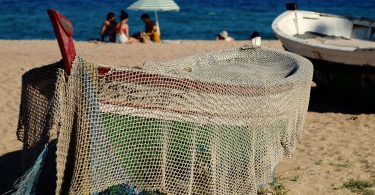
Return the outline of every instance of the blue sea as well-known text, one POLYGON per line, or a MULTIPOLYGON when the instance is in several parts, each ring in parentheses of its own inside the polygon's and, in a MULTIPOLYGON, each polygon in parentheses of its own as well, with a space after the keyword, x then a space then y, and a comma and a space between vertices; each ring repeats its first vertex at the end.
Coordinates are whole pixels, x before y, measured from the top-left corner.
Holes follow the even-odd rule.
MULTIPOLYGON (((233 37, 238 40, 244 40, 254 31, 258 31, 264 39, 276 39, 271 28, 271 24, 274 18, 285 10, 285 4, 291 1, 281 0, 175 0, 180 7, 180 12, 158 12, 160 26, 162 35, 162 39, 172 39, 170 40, 186 39, 213 40, 220 31, 225 30, 233 37)), ((55 8, 65 15, 70 18, 74 26, 74 39, 86 41, 84 40, 98 39, 100 27, 106 16, 107 12, 112 11, 119 15, 120 11, 127 8, 135 0, 83 0, 79 1, 67 0, 0 0, 0 39, 54 39, 53 30, 46 11, 49 8, 55 8)), ((360 17, 364 17, 375 20, 375 0, 296 0, 299 9, 330 13, 348 16, 360 17)), ((144 27, 140 19, 141 11, 128 11, 129 15, 129 23, 131 34, 142 31, 144 27)), ((154 17, 154 12, 149 12, 150 16, 154 17)))

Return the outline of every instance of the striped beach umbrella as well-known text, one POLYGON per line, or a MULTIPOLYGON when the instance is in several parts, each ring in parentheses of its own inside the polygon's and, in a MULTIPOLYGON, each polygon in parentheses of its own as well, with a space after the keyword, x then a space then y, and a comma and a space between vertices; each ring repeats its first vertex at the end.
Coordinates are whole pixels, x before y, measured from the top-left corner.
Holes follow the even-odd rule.
POLYGON ((157 28, 160 35, 160 30, 158 20, 157 11, 179 11, 180 8, 179 7, 173 0, 138 0, 129 6, 127 9, 134 10, 150 11, 154 11, 155 12, 155 16, 157 28))

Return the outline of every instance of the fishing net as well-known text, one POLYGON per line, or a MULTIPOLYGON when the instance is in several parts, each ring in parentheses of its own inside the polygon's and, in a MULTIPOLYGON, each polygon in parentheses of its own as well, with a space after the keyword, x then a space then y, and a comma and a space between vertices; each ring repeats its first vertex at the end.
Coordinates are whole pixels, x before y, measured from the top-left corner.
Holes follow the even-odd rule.
MULTIPOLYGON (((89 62, 78 56, 75 60, 70 75, 66 76, 59 67, 52 70, 46 80, 33 78, 39 74, 29 74, 27 79, 39 82, 23 83, 27 93, 23 93, 20 116, 23 143, 39 143, 32 146, 24 144, 26 151, 42 151, 46 143, 57 137, 56 164, 56 194, 114 194, 118 193, 137 194, 145 191, 172 194, 253 194, 262 185, 272 182, 275 168, 282 157, 290 155, 300 137, 307 110, 313 69, 309 61, 299 56, 283 51, 244 46, 244 47, 194 56, 167 62, 156 62, 146 63, 143 69, 110 67, 110 71, 103 74, 98 74, 98 68, 104 66, 89 62), (36 132, 47 132, 41 136, 36 132), (26 122, 25 118, 34 119, 26 122), (32 122, 39 125, 28 125, 32 122), (51 129, 58 133, 50 133, 51 129)), ((38 152, 30 152, 26 158, 31 162, 36 161, 38 152)))

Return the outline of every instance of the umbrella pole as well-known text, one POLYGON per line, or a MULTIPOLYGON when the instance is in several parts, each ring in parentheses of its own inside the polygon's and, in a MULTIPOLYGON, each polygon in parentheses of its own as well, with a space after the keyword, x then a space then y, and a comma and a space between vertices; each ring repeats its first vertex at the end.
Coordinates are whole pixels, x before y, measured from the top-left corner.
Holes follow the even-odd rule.
POLYGON ((156 9, 154 12, 155 13, 155 17, 157 29, 159 36, 161 36, 160 31, 158 20, 158 17, 156 9))

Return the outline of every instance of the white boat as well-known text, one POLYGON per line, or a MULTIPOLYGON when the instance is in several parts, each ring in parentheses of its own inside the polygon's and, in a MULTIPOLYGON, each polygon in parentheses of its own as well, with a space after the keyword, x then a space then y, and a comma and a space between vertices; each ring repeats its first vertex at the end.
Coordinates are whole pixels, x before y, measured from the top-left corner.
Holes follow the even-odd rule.
POLYGON ((364 65, 375 66, 375 21, 363 19, 356 19, 328 14, 307 11, 291 10, 283 13, 276 18, 272 24, 272 28, 276 35, 280 40, 285 48, 288 50, 310 58, 315 59, 352 65, 364 65))
POLYGON ((359 19, 309 11, 293 10, 288 10, 281 14, 273 21, 272 26, 273 30, 285 49, 303 56, 311 60, 314 65, 314 81, 320 86, 331 89, 338 89, 342 91, 358 90, 368 92, 369 89, 375 95, 375 22, 364 18, 359 19))

